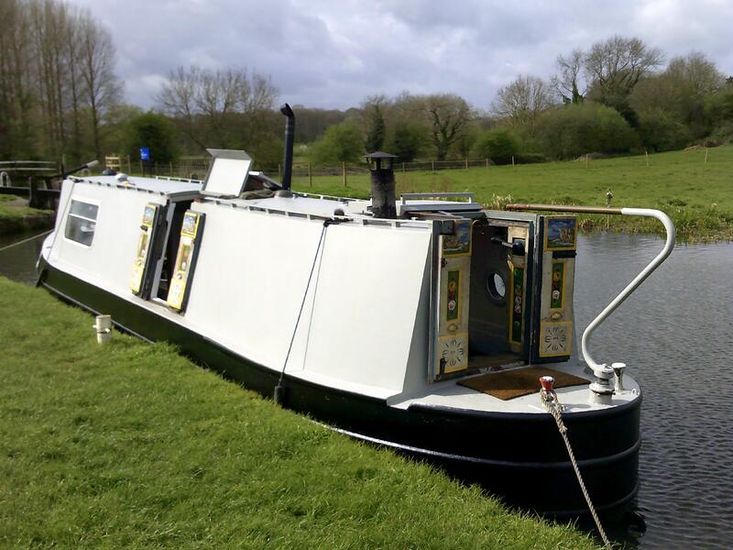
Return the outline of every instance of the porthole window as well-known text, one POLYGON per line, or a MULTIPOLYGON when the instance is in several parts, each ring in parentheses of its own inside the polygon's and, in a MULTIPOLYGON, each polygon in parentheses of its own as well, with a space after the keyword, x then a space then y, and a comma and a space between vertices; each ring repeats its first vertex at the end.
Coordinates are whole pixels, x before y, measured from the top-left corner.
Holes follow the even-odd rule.
POLYGON ((488 275, 486 283, 486 288, 490 298, 494 302, 498 304, 504 304, 506 299, 506 283, 502 275, 497 272, 493 272, 488 275))
POLYGON ((93 240, 96 224, 98 209, 97 205, 72 199, 64 234, 66 238, 74 241, 86 246, 91 246, 93 240))

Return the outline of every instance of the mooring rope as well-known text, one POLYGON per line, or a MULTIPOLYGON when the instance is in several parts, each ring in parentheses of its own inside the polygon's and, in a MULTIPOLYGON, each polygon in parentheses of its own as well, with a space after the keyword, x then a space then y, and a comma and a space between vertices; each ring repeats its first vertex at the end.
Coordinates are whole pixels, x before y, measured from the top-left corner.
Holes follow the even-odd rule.
POLYGON ((0 248, 0 253, 6 250, 25 243, 46 235, 51 233, 54 230, 52 229, 36 235, 0 248))
POLYGON ((601 538, 606 548, 611 549, 612 546, 603 528, 582 477, 567 434, 567 427, 565 426, 561 416, 562 406, 559 402, 556 394, 553 390, 547 391, 543 388, 540 392, 541 399, 548 411, 554 418, 561 436, 564 442, 572 465, 580 487, 601 538))
POLYGON ((328 219, 324 221, 317 247, 313 260, 302 300, 285 359, 279 378, 274 390, 273 398, 277 404, 282 404, 284 397, 284 388, 282 384, 288 360, 291 352, 302 314, 319 254, 321 249, 327 227, 332 224, 339 223, 340 220, 328 219))

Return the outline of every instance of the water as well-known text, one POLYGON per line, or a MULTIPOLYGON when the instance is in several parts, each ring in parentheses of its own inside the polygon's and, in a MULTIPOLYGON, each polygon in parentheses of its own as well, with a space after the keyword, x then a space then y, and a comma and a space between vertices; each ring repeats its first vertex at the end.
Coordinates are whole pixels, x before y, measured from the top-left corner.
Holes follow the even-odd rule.
MULTIPOLYGON (((669 259, 648 279, 594 335, 591 345, 594 359, 605 362, 620 361, 628 364, 627 372, 640 381, 645 395, 642 410, 642 444, 639 473, 641 486, 635 508, 621 520, 606 526, 613 539, 629 547, 645 549, 692 548, 733 548, 733 474, 733 364, 733 244, 710 245, 678 245, 669 259)), ((592 319, 661 248, 663 241, 652 236, 601 234, 579 239, 575 296, 577 327, 584 328, 592 319)), ((29 283, 35 282, 34 265, 43 239, 38 239, 0 253, 0 274, 29 283)), ((0 237, 0 248, 12 240, 0 237)))
MULTIPOLYGON (((35 265, 39 255, 43 241, 46 236, 42 236, 0 252, 0 274, 14 280, 32 284, 35 284, 36 278, 35 265)), ((19 242, 44 232, 45 231, 37 229, 29 232, 10 235, 0 235, 0 249, 17 242, 19 242)))
MULTIPOLYGON (((644 393, 639 476, 641 483, 636 512, 647 526, 644 533, 638 521, 612 527, 616 538, 640 548, 733 548, 733 477, 730 470, 733 463, 733 370, 731 363, 733 350, 733 244, 710 245, 678 245, 670 257, 620 308, 594 335, 591 346, 594 358, 603 362, 620 361, 628 364, 627 372, 639 381, 644 393)), ((578 255, 575 298, 577 327, 585 327, 610 299, 661 249, 663 242, 655 237, 609 234, 602 234, 580 239, 578 255)))

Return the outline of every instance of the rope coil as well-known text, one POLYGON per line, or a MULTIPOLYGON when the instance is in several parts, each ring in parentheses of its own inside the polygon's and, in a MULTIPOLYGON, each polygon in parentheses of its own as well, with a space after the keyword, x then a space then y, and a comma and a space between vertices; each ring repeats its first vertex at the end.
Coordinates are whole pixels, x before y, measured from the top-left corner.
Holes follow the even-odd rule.
POLYGON ((565 407, 560 403, 555 391, 551 389, 546 389, 543 383, 543 387, 540 391, 540 397, 543 404, 554 419, 567 450, 570 461, 572 465, 581 490, 605 547, 609 549, 613 548, 603 528, 582 477, 567 434, 567 428, 562 419, 562 413, 565 407))

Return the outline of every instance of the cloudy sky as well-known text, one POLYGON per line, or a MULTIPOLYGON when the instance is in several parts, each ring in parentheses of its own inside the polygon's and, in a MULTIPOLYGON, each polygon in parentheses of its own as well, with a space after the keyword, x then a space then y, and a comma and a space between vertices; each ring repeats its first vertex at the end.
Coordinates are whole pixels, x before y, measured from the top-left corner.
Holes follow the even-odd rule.
POLYGON ((733 75, 733 1, 729 0, 564 0, 560 1, 522 0, 456 0, 439 2, 434 0, 68 0, 73 4, 85 7, 111 31, 118 55, 117 73, 124 81, 127 101, 150 108, 167 72, 179 66, 197 65, 212 68, 236 66, 270 76, 283 101, 313 107, 345 109, 359 104, 368 96, 378 94, 393 96, 405 90, 415 94, 453 92, 467 99, 475 108, 488 109, 498 90, 522 73, 548 78, 553 74, 556 56, 613 36, 636 37, 663 51, 667 59, 697 50, 707 55, 725 75, 733 75))

